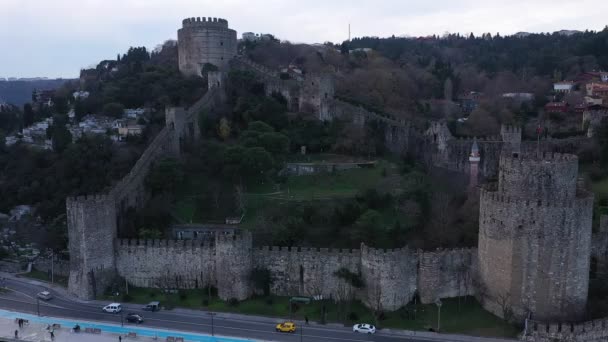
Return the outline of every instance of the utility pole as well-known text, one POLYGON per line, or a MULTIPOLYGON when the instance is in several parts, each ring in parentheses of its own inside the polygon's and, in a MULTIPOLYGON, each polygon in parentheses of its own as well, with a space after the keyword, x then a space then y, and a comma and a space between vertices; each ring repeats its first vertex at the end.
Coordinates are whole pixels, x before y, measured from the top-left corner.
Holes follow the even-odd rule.
POLYGON ((303 324, 300 329, 300 342, 304 341, 303 340, 303 324))
POLYGON ((214 321, 213 316, 214 318, 215 313, 211 312, 206 313, 211 316, 211 333, 213 337, 214 335, 214 321))
POLYGON ((54 281, 54 250, 52 250, 51 259, 51 282, 53 285, 54 281))
POLYGON ((438 317, 437 328, 437 332, 441 331, 440 330, 440 316, 442 303, 440 299, 436 299, 438 300, 434 303, 437 305, 438 309, 438 317))

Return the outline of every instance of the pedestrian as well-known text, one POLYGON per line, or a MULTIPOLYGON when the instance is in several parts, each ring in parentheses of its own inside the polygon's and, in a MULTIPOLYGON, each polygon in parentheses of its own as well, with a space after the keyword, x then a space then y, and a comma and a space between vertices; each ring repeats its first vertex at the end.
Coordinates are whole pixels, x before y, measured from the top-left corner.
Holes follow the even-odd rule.
POLYGON ((18 339, 18 330, 15 330, 14 335, 15 335, 15 339, 18 339))
POLYGON ((52 329, 50 332, 51 341, 54 341, 55 335, 54 337, 54 332, 52 329))
POLYGON ((307 316, 305 316, 305 324, 308 325, 309 324, 309 320, 307 316))
POLYGON ((23 319, 20 318, 18 321, 18 325, 20 329, 21 328, 23 327, 23 319))
POLYGON ((119 342, 122 342, 122 338, 119 334, 119 342))

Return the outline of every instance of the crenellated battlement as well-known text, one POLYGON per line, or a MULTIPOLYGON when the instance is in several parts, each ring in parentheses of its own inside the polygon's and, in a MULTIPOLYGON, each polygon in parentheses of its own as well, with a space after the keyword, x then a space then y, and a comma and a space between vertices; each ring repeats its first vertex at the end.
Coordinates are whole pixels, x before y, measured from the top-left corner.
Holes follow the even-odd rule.
POLYGON ((543 323, 530 321, 528 324, 529 328, 522 340, 526 341, 551 341, 555 340, 576 341, 598 341, 608 338, 608 318, 604 318, 580 323, 543 323))
POLYGON ((66 198, 66 205, 69 206, 84 205, 97 203, 101 202, 105 202, 112 199, 111 195, 103 194, 93 194, 91 195, 85 195, 69 197, 66 198))
POLYGON ((177 249, 182 248, 186 249, 199 248, 212 248, 216 245, 211 241, 205 240, 184 240, 162 239, 116 239, 116 246, 128 248, 131 247, 159 248, 168 248, 177 249))
POLYGON ((338 249, 320 248, 298 247, 291 247, 269 246, 262 246, 255 249, 256 252, 260 252, 266 254, 292 254, 301 255, 305 254, 308 255, 317 254, 321 256, 324 255, 346 255, 351 256, 360 254, 360 250, 354 249, 338 249))
POLYGON ((509 125, 501 125, 501 135, 504 134, 508 133, 509 134, 521 134, 521 127, 517 126, 509 125))
POLYGON ((228 28, 228 21, 225 19, 213 17, 194 17, 190 18, 187 18, 182 21, 183 28, 204 27, 221 27, 228 28))
POLYGON ((547 162, 554 163, 561 163, 573 165, 578 165, 578 156, 571 154, 566 154, 550 152, 542 152, 540 153, 528 153, 524 154, 516 153, 505 153, 501 154, 500 159, 501 164, 506 166, 515 165, 528 164, 533 165, 541 163, 545 166, 547 162))

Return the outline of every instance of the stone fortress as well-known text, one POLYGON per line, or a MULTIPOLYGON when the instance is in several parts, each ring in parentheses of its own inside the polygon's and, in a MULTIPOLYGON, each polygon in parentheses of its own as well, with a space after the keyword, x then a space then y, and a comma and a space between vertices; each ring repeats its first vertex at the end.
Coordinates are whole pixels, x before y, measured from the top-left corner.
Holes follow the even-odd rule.
POLYGON ((211 64, 217 67, 220 71, 224 71, 228 70, 229 63, 237 54, 237 35, 236 31, 229 28, 227 20, 215 18, 198 17, 196 18, 187 18, 182 21, 182 28, 178 30, 178 49, 179 67, 180 71, 186 75, 193 75, 200 76, 206 63, 211 64))
MULTIPOLYGON (((580 319, 586 304, 591 252, 599 260, 607 259, 608 228, 591 246, 591 222, 593 197, 577 186, 578 166, 577 156, 551 152, 560 144, 539 146, 522 140, 520 128, 503 126, 499 136, 477 139, 458 139, 452 136, 444 122, 436 122, 424 131, 415 130, 408 122, 396 120, 335 99, 332 78, 328 75, 306 75, 296 80, 281 80, 278 73, 236 54, 236 36, 224 19, 185 19, 178 35, 180 71, 188 75, 200 75, 206 62, 216 65, 220 71, 208 73, 208 90, 204 97, 189 108, 166 108, 166 128, 159 133, 128 174, 106 193, 66 199, 70 257, 69 291, 81 299, 91 299, 100 294, 118 275, 134 286, 172 288, 201 288, 208 285, 215 286, 221 299, 244 299, 255 293, 250 281, 251 271, 256 268, 269 268, 273 279, 271 294, 321 296, 340 299, 350 292, 374 309, 393 310, 406 305, 417 294, 423 303, 431 303, 440 298, 475 295, 487 309, 502 317, 531 318, 541 320, 575 320, 580 319), (474 162, 474 174, 499 181, 495 184, 487 184, 480 191, 479 248, 451 250, 415 251, 406 247, 393 250, 374 249, 364 245, 358 250, 342 250, 253 246, 250 233, 216 235, 212 240, 120 240, 121 217, 127 209, 140 207, 146 199, 143 182, 148 171, 155 162, 167 156, 179 157, 182 143, 190 139, 199 139, 197 115, 202 108, 211 111, 225 99, 226 73, 229 69, 248 70, 255 73, 265 84, 267 94, 278 92, 284 95, 292 110, 314 113, 319 120, 347 119, 359 125, 372 120, 384 126, 386 148, 396 154, 410 153, 438 167, 467 174, 474 162), (361 289, 353 289, 333 274, 341 268, 360 274, 366 285, 361 289)), ((541 340, 545 336, 536 324, 532 330, 541 340)))

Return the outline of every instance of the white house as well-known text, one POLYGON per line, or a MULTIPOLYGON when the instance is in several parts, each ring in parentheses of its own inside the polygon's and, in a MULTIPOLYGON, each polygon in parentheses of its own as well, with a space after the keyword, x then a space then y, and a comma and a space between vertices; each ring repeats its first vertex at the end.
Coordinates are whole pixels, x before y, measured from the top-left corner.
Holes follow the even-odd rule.
POLYGON ((566 93, 570 93, 574 88, 574 82, 566 81, 562 81, 564 82, 560 82, 554 83, 554 91, 557 92, 566 93))

